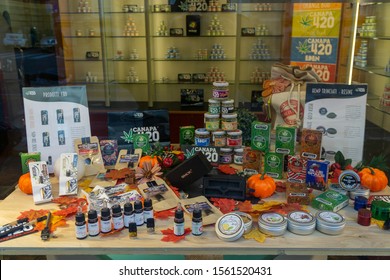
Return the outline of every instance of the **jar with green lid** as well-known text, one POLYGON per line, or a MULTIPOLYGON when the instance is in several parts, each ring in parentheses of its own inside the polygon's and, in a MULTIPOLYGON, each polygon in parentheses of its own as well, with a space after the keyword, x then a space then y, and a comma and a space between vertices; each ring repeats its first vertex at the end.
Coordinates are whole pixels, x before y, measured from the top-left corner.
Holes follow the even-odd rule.
POLYGON ((234 164, 241 165, 243 164, 243 157, 244 151, 243 147, 237 147, 233 149, 235 150, 234 151, 233 160, 234 164))
POLYGON ((219 160, 220 163, 223 164, 231 164, 233 161, 233 149, 231 148, 225 147, 220 149, 219 160))
POLYGON ((371 206, 372 218, 383 221, 385 221, 390 218, 390 203, 388 203, 384 201, 377 200, 373 200, 375 201, 372 201, 371 206))
POLYGON ((216 130, 220 128, 220 116, 219 114, 215 114, 205 113, 204 115, 204 119, 205 127, 208 131, 212 131, 216 130))
POLYGON ((225 100, 221 102, 221 110, 222 114, 230 114, 234 113, 234 100, 232 99, 227 99, 229 100, 225 100))
POLYGON ((221 128, 226 131, 236 130, 238 128, 238 124, 237 115, 236 113, 232 114, 222 114, 221 124, 221 128))
POLYGON ((210 132, 204 128, 199 128, 195 130, 195 145, 198 146, 203 146, 201 147, 209 146, 210 144, 210 132))
POLYGON ((213 87, 212 94, 214 99, 219 100, 224 100, 228 98, 229 92, 229 83, 227 82, 213 82, 213 87))
POLYGON ((229 131, 227 133, 226 146, 233 147, 243 146, 242 145, 242 131, 238 129, 237 130, 229 131))
POLYGON ((220 114, 221 112, 221 102, 217 100, 213 99, 209 99, 208 102, 208 112, 211 114, 220 114))
POLYGON ((222 130, 216 130, 212 132, 212 144, 217 147, 222 147, 226 146, 226 132, 222 130))

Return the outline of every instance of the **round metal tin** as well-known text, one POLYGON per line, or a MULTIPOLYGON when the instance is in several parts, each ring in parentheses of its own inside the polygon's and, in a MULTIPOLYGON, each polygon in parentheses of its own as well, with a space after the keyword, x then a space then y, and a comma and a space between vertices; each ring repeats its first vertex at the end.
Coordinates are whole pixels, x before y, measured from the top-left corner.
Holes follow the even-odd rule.
POLYGON ((293 233, 301 235, 307 235, 311 234, 315 231, 316 225, 316 219, 312 214, 302 211, 293 211, 288 214, 287 219, 288 230, 293 233))
POLYGON ((220 217, 217 221, 215 225, 215 230, 218 237, 222 240, 231 242, 236 240, 240 238, 244 233, 245 229, 243 220, 240 215, 233 213, 229 213, 220 217))
POLYGON ((239 215, 242 219, 244 223, 245 233, 249 233, 250 232, 252 228, 253 220, 251 216, 247 213, 242 212, 238 211, 236 211, 232 213, 234 213, 239 215))
POLYGON ((267 234, 273 236, 278 236, 282 235, 286 232, 287 228, 287 220, 281 215, 275 212, 270 212, 268 213, 264 213, 260 215, 258 221, 259 229, 262 233, 267 234))
POLYGON ((342 233, 345 227, 346 222, 344 218, 344 217, 337 213, 332 211, 321 211, 316 214, 317 224, 316 226, 317 230, 323 233, 331 235, 337 235, 342 233))
POLYGON ((357 189, 360 185, 360 178, 358 174, 355 171, 351 170, 344 170, 340 175, 338 181, 340 186, 345 190, 349 191, 353 191, 357 189))
POLYGON ((364 197, 369 198, 370 192, 371 191, 363 186, 361 186, 356 189, 349 192, 349 195, 350 199, 355 200, 355 197, 359 196, 363 196, 364 197))

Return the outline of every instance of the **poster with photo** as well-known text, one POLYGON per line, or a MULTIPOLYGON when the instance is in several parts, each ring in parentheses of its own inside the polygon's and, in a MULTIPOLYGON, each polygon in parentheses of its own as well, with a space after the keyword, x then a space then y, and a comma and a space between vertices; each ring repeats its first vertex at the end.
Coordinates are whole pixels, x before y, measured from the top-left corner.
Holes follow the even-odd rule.
POLYGON ((41 152, 41 160, 47 162, 50 174, 54 172, 54 163, 60 157, 61 153, 69 153, 74 152, 73 140, 85 137, 90 137, 91 133, 86 90, 86 86, 60 86, 58 87, 27 87, 23 88, 23 94, 24 106, 26 129, 28 152, 41 152))

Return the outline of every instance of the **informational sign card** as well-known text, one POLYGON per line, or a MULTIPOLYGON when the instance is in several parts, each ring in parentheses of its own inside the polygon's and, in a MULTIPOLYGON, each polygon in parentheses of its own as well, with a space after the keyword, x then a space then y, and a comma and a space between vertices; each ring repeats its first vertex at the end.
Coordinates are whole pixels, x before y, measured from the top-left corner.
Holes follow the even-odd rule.
POLYGON ((51 174, 54 170, 54 163, 60 157, 61 153, 65 153, 74 152, 73 140, 91 136, 90 123, 86 90, 85 86, 61 86, 59 87, 27 87, 23 88, 24 106, 28 152, 41 152, 41 161, 46 161, 51 174))
POLYGON ((310 83, 307 85, 304 121, 303 127, 322 131, 323 135, 322 140, 322 156, 329 160, 333 160, 337 151, 341 151, 345 157, 352 159, 352 165, 356 164, 363 159, 363 151, 365 127, 366 115, 367 84, 352 85, 342 84, 314 84, 310 83))

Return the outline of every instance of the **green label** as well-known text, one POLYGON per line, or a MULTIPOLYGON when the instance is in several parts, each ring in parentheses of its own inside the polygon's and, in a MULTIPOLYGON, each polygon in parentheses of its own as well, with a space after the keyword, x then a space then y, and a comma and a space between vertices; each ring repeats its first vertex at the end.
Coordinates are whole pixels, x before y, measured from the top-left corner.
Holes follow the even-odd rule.
POLYGON ((296 128, 294 127, 286 127, 278 126, 277 125, 276 130, 275 151, 278 153, 285 154, 294 155, 295 153, 296 128))
POLYGON ((267 153, 265 156, 264 168, 265 174, 266 174, 271 177, 277 179, 282 179, 283 175, 283 156, 282 154, 274 153, 267 153))
POLYGON ((194 144, 195 129, 194 126, 187 126, 183 127, 180 127, 180 144, 185 144, 190 145, 194 144))
POLYGON ((148 152, 150 148, 149 141, 149 136, 146 134, 134 134, 133 137, 133 141, 134 149, 140 148, 144 152, 148 152))
POLYGON ((256 122, 252 122, 251 129, 251 148, 254 150, 267 151, 269 150, 270 140, 270 134, 271 126, 269 123, 265 123, 254 121, 256 122))

